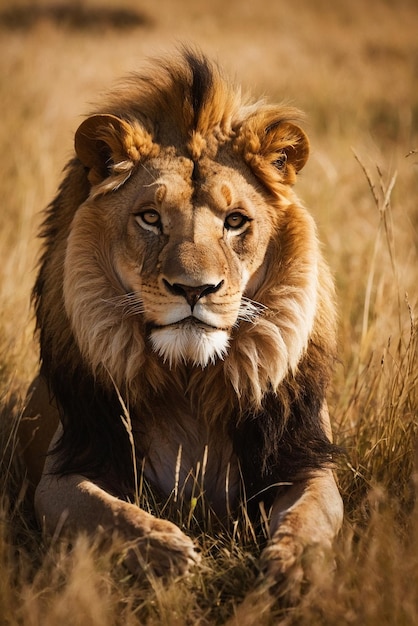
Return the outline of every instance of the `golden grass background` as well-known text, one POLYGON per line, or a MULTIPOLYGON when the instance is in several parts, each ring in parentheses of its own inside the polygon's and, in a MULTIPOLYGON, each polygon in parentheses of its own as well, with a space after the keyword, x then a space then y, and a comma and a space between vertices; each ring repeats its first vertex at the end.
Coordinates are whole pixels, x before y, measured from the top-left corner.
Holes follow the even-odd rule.
POLYGON ((264 624, 411 626, 418 623, 418 514, 416 506, 418 461, 413 459, 417 427, 418 139, 418 7, 415 0, 293 0, 289 2, 264 0, 123 0, 49 1, 0 0, 0 402, 0 625, 78 626, 222 624, 229 618, 240 626, 264 624), (53 541, 45 543, 34 525, 25 497, 25 487, 16 442, 16 427, 24 402, 24 393, 38 365, 29 300, 40 242, 36 238, 41 209, 51 200, 72 147, 73 133, 92 102, 117 79, 141 65, 146 57, 168 50, 179 41, 195 43, 222 64, 228 72, 256 96, 265 94, 269 100, 289 102, 307 111, 306 128, 312 142, 312 155, 297 184, 299 194, 316 218, 326 255, 336 277, 340 314, 340 358, 329 399, 337 440, 348 452, 337 471, 346 507, 346 525, 336 546, 337 570, 330 579, 318 573, 318 583, 293 610, 269 605, 265 596, 253 597, 242 612, 237 607, 258 574, 250 529, 238 535, 202 535, 203 567, 190 578, 164 588, 157 580, 142 584, 129 578, 118 562, 117 551, 98 555, 82 536, 71 551, 53 541))

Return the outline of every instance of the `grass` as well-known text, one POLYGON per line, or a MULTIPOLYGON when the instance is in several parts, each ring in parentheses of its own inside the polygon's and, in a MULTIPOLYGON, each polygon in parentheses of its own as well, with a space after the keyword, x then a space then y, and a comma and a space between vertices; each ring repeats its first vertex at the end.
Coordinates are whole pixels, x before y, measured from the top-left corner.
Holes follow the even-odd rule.
MULTIPOLYGON (((37 1, 16 28, 11 17, 23 15, 29 2, 0 0, 1 193, 0 248, 0 624, 32 626, 190 625, 237 624, 241 626, 281 624, 314 625, 411 626, 418 623, 418 448, 417 284, 418 94, 416 74, 418 10, 413 1, 355 0, 279 3, 231 0, 227 5, 219 0, 141 2, 140 11, 134 0, 79 2, 82 9, 65 11, 65 2, 37 1), (336 440, 348 450, 337 471, 346 511, 345 525, 336 545, 337 569, 331 578, 318 571, 317 583, 294 609, 272 605, 265 594, 255 591, 258 547, 249 524, 233 525, 228 533, 217 535, 210 528, 194 529, 202 549, 202 566, 189 577, 164 587, 158 580, 134 581, 122 567, 117 545, 104 554, 80 535, 71 551, 58 541, 42 539, 25 496, 24 470, 19 459, 16 431, 26 389, 38 366, 29 296, 35 273, 39 213, 55 192, 62 168, 71 151, 72 135, 88 105, 114 79, 136 67, 146 55, 160 52, 176 39, 189 41, 191 37, 255 94, 266 93, 271 100, 289 100, 307 112, 307 129, 312 141, 312 156, 298 183, 299 193, 317 220, 325 252, 336 277, 340 314, 340 357, 329 398, 336 440), (121 27, 111 17, 116 5, 122 16, 134 10, 141 18, 134 28, 121 27), (102 9, 100 29, 87 22, 102 9)), ((193 525, 193 516, 185 512, 184 523, 193 525)))

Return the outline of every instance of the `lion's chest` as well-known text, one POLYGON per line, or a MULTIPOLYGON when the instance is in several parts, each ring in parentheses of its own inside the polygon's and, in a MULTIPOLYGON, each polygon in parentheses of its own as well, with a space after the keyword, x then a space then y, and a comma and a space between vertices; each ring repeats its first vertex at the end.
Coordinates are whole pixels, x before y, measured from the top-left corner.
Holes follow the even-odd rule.
POLYGON ((237 503, 239 488, 239 475, 237 458, 234 453, 231 439, 218 427, 209 425, 187 411, 175 411, 170 407, 169 416, 166 410, 157 408, 153 416, 143 418, 137 430, 136 444, 144 461, 144 476, 166 497, 172 497, 180 504, 186 500, 186 505, 193 499, 198 499, 203 495, 206 502, 218 516, 225 517, 237 503))

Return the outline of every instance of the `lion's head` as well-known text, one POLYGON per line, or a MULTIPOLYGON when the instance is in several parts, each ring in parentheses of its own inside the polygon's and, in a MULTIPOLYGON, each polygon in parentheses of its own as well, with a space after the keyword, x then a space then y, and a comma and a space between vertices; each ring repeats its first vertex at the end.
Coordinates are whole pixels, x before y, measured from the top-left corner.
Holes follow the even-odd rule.
POLYGON ((276 388, 289 370, 294 371, 307 345, 316 318, 319 275, 317 242, 312 219, 298 202, 292 190, 296 174, 305 164, 309 150, 307 137, 296 123, 298 112, 292 109, 242 101, 238 90, 223 79, 217 67, 197 55, 185 52, 180 59, 133 77, 102 106, 100 112, 86 119, 76 132, 75 150, 88 178, 89 193, 74 211, 64 257, 63 293, 66 312, 79 349, 96 374, 105 369, 119 386, 133 383, 144 364, 158 361, 173 370, 181 364, 202 368, 222 361, 226 376, 241 394, 250 385, 249 397, 260 399, 265 388, 276 388))

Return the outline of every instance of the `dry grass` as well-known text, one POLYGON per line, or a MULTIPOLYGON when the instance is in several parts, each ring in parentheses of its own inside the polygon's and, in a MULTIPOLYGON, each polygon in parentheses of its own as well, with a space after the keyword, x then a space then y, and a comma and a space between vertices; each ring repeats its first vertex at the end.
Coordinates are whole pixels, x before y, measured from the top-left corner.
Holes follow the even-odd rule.
POLYGON ((339 2, 296 0, 292 2, 183 0, 179 2, 143 0, 138 8, 135 0, 70 2, 0 0, 0 98, 2 106, 1 144, 0 285, 0 624, 76 626, 222 624, 229 618, 240 626, 277 624, 407 626, 418 623, 418 511, 414 504, 418 488, 418 459, 414 457, 418 409, 417 325, 418 211, 418 78, 418 10, 414 1, 343 0, 339 2), (118 561, 117 545, 112 553, 101 554, 81 536, 71 551, 54 541, 45 544, 35 526, 25 500, 23 473, 17 452, 16 429, 26 389, 38 363, 29 302, 38 245, 36 238, 40 210, 51 199, 71 148, 72 134, 90 101, 115 78, 135 68, 144 56, 165 50, 173 41, 193 39, 255 93, 266 92, 271 99, 286 99, 305 109, 314 152, 298 184, 299 192, 317 219, 327 256, 336 275, 340 305, 340 356, 330 400, 337 439, 348 451, 338 473, 346 508, 346 524, 337 545, 337 570, 330 579, 318 573, 318 586, 307 593, 299 607, 291 610, 269 605, 265 594, 252 594, 241 609, 237 608, 257 579, 256 546, 249 526, 222 536, 199 532, 204 566, 189 578, 164 588, 154 579, 142 584, 131 579, 118 561), (136 24, 129 28, 122 16, 136 11, 136 24))

